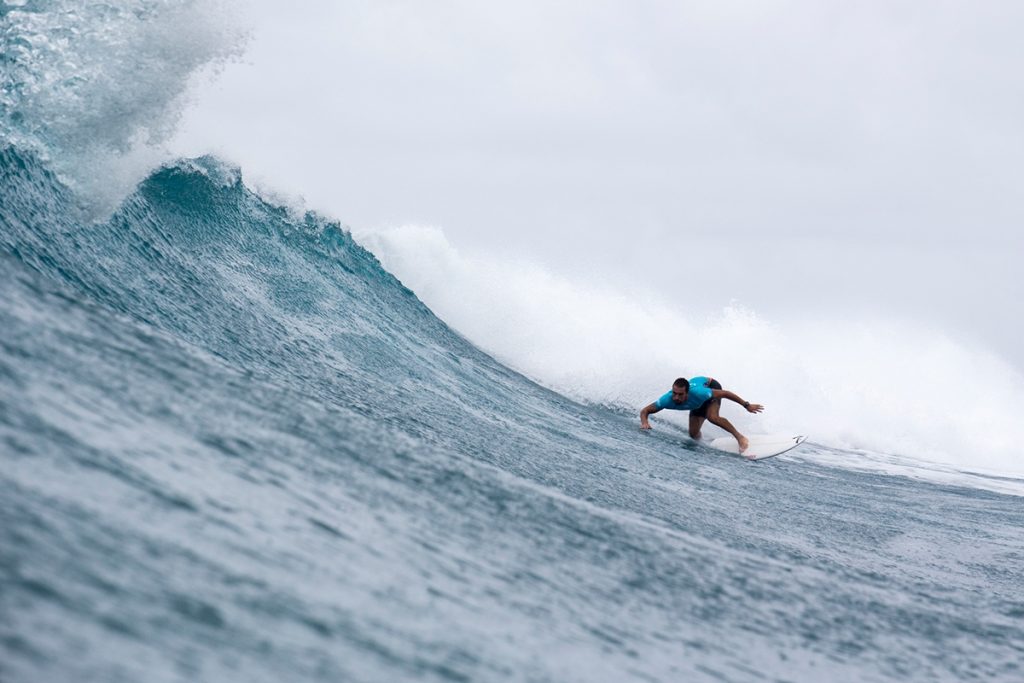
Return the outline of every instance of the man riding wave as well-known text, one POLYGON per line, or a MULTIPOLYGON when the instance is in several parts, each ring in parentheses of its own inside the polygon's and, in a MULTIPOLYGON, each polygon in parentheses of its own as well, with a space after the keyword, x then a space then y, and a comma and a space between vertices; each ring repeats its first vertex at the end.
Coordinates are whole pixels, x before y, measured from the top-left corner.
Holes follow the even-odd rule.
POLYGON ((721 384, 712 378, 700 376, 689 380, 682 378, 676 379, 671 390, 643 408, 640 413, 641 430, 651 429, 648 416, 664 409, 690 411, 689 420, 689 435, 694 439, 701 439, 701 427, 706 419, 725 430, 737 439, 741 455, 748 447, 750 442, 728 420, 720 416, 721 399, 726 398, 741 405, 751 414, 763 412, 764 407, 759 404, 754 404, 744 400, 734 393, 723 389, 721 384))

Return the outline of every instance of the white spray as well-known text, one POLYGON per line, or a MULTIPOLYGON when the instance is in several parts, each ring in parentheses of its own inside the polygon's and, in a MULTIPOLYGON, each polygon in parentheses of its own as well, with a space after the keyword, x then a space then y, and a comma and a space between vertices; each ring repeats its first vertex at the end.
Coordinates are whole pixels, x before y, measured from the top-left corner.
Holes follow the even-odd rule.
POLYGON ((238 28, 231 1, 201 2, 194 0, 138 0, 115 3, 84 3, 73 0, 37 0, 33 2, 8 2, 3 17, 4 68, 0 73, 0 140, 31 148, 44 155, 97 215, 110 210, 150 170, 167 156, 159 147, 172 133, 186 102, 189 85, 195 74, 240 53, 246 31, 238 28))

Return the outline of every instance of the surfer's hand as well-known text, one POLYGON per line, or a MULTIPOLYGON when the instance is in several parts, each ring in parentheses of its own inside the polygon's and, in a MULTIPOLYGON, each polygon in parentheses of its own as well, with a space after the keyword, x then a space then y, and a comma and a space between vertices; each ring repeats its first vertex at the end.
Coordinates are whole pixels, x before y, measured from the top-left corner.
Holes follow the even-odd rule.
POLYGON ((751 403, 745 406, 749 413, 761 413, 764 409, 763 405, 751 403))
POLYGON ((640 429, 643 430, 650 430, 651 428, 651 424, 650 426, 649 422, 643 421, 645 422, 641 422, 640 429))

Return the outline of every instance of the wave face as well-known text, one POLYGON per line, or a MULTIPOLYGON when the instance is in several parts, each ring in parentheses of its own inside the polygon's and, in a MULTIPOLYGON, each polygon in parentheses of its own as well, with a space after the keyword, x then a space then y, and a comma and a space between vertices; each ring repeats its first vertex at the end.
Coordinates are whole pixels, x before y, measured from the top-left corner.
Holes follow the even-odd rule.
POLYGON ((78 222, 77 197, 37 155, 9 145, 0 155, 0 577, 4 585, 0 631, 0 671, 4 680, 153 681, 608 680, 1016 680, 1024 610, 1016 568, 1023 551, 1019 497, 830 465, 850 455, 814 446, 805 455, 752 464, 708 451, 661 420, 653 433, 640 433, 634 414, 578 403, 534 383, 480 351, 436 317, 338 224, 273 205, 246 189, 238 171, 209 158, 173 163, 153 172, 105 223, 78 222))

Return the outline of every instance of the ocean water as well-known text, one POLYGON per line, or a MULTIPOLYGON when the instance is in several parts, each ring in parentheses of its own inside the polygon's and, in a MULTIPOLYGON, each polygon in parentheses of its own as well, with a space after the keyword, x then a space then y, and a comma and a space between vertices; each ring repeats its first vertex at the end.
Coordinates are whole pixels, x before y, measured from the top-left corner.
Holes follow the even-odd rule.
POLYGON ((106 223, 78 223, 72 194, 37 157, 10 147, 2 152, 3 221, 0 311, 0 477, 3 679, 12 681, 341 680, 1019 680, 1024 646, 1022 497, 845 467, 843 453, 820 445, 756 465, 708 451, 665 424, 649 435, 638 431, 634 414, 570 401, 503 366, 451 330, 337 225, 311 215, 295 217, 246 190, 237 173, 210 158, 173 163, 150 175, 106 223))
MULTIPOLYGON (((247 188, 241 170, 213 157, 167 160, 124 194, 96 192, 105 180, 83 140, 98 126, 114 141, 99 157, 131 156, 137 129, 159 103, 137 92, 138 112, 94 83, 62 74, 75 41, 40 42, 39 35, 88 35, 89 74, 107 73, 103 57, 122 35, 165 36, 161 3, 81 14, 60 3, 7 3, 2 19, 21 26, 22 40, 5 43, 4 128, 0 157, 0 681, 154 681, 1018 681, 1024 679, 1024 494, 1013 428, 991 425, 976 454, 954 433, 952 454, 872 450, 845 443, 830 412, 803 416, 812 441, 791 454, 754 464, 690 441, 677 423, 659 419, 652 433, 638 431, 635 401, 650 389, 615 374, 603 395, 593 369, 616 355, 597 343, 549 358, 516 354, 548 329, 530 329, 507 301, 494 304, 517 328, 474 324, 431 280, 415 280, 435 257, 366 236, 388 268, 336 221, 278 205, 247 188), (65 114, 84 104, 99 111, 83 130, 65 114), (102 20, 110 33, 78 30, 102 20)), ((214 27, 178 51, 178 69, 155 59, 148 75, 169 103, 190 71, 231 51, 214 27)), ((910 419, 903 443, 924 443, 934 424, 910 419)), ((171 3, 170 25, 179 25, 191 3, 171 3)), ((736 334, 761 334, 759 325, 742 316, 736 334)), ((779 357, 790 368, 806 352, 779 357)), ((829 377, 808 371, 819 390, 829 377)))

